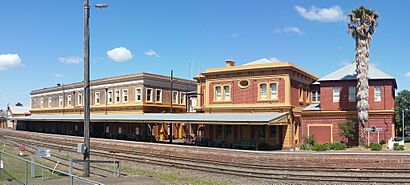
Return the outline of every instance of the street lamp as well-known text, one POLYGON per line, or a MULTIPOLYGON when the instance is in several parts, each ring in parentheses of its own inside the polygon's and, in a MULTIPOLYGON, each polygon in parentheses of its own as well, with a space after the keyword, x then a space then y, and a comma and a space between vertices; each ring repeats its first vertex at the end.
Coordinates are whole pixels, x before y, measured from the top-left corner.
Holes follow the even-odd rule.
MULTIPOLYGON (((83 0, 84 15, 83 19, 84 23, 84 138, 85 150, 83 158, 85 159, 84 165, 84 169, 83 174, 86 178, 90 176, 90 163, 86 160, 90 160, 90 129, 89 131, 90 125, 90 70, 89 55, 90 49, 90 45, 89 38, 90 40, 89 27, 89 10, 90 12, 89 0, 83 0)), ((109 6, 105 4, 96 4, 95 7, 98 8, 106 8, 109 6)))

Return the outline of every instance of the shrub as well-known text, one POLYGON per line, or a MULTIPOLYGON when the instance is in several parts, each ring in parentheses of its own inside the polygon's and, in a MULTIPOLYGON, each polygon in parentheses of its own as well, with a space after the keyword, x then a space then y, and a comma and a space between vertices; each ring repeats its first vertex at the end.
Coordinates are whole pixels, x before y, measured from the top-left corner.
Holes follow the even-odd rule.
POLYGON ((382 150, 382 145, 378 143, 374 143, 370 144, 370 147, 371 151, 378 151, 382 150))
POLYGON ((347 149, 347 145, 348 144, 344 143, 339 142, 339 143, 328 144, 330 148, 330 150, 343 150, 347 149))
POLYGON ((381 140, 380 143, 382 145, 386 144, 385 140, 381 140))
POLYGON ((304 139, 304 143, 312 146, 315 145, 315 141, 314 137, 310 136, 306 136, 304 139))
POLYGON ((404 145, 400 145, 399 143, 394 143, 393 148, 393 149, 397 151, 400 150, 404 150, 404 145))
POLYGON ((343 136, 349 139, 354 139, 355 127, 355 122, 352 120, 347 120, 345 121, 339 125, 340 128, 343 132, 343 136))
POLYGON ((313 146, 309 144, 304 144, 300 145, 300 150, 312 150, 313 146))
POLYGON ((312 149, 315 151, 325 151, 330 150, 330 145, 328 144, 316 144, 318 145, 314 145, 312 149))

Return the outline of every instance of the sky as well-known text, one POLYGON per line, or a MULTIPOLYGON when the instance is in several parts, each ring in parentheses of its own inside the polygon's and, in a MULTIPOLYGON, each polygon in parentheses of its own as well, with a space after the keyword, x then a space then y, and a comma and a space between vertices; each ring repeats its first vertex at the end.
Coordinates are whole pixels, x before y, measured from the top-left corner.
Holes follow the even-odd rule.
MULTIPOLYGON (((105 3, 110 6, 105 9, 91 8, 90 19, 91 50, 90 48, 91 79, 143 72, 169 75, 171 69, 176 77, 189 78, 208 68, 223 67, 226 59, 232 58, 239 65, 262 58, 267 58, 273 61, 288 61, 319 76, 323 76, 353 61, 355 56, 355 41, 347 31, 347 14, 353 9, 363 5, 380 13, 379 24, 373 36, 370 51, 370 63, 397 78, 398 90, 410 89, 410 30, 410 25, 402 20, 409 20, 408 8, 410 1, 345 1, 341 0, 317 1, 299 1, 291 0, 281 1, 259 0, 255 1, 241 0, 212 0, 204 1, 180 0, 176 1, 166 0, 90 0, 90 4, 105 3)), ((83 9, 82 0, 44 0, 40 1, 24 0, 16 0, 10 1, 2 0, 0 8, 0 109, 4 109, 9 102, 12 106, 19 101, 29 107, 30 94, 31 90, 54 86, 59 83, 83 82, 83 9)))

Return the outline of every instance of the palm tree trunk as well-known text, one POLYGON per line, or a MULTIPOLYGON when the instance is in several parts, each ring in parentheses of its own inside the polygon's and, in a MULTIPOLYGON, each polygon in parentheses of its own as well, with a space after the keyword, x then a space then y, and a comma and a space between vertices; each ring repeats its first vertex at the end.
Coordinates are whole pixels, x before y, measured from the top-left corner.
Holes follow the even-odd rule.
POLYGON ((370 34, 365 36, 359 36, 356 40, 356 58, 355 65, 356 63, 357 85, 357 106, 359 126, 359 146, 365 146, 365 132, 364 128, 368 121, 368 115, 369 103, 368 105, 369 93, 368 75, 369 63, 369 47, 371 38, 370 34))

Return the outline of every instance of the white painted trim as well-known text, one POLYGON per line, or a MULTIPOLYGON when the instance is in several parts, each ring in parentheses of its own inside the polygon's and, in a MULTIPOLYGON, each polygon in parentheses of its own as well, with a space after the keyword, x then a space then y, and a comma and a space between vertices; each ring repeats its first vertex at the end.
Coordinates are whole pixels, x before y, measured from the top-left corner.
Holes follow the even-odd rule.
POLYGON ((143 96, 143 92, 141 87, 137 87, 136 89, 135 87, 135 95, 134 99, 135 97, 134 102, 142 102, 143 96), (140 91, 140 95, 139 93, 140 97, 140 100, 137 100, 137 96, 138 96, 137 92, 138 88, 140 91))
POLYGON ((122 101, 123 103, 127 103, 129 100, 129 90, 127 89, 122 89, 122 101), (127 98, 127 99, 125 102, 124 98, 125 100, 125 94, 126 94, 127 98), (127 93, 125 93, 126 91, 127 93))
MULTIPOLYGON (((94 86, 90 86, 90 89, 102 89, 104 88, 115 87, 123 85, 137 84, 144 83, 144 80, 134 80, 136 81, 123 82, 108 84, 98 85, 94 86)), ((63 90, 58 90, 60 91, 57 91, 45 93, 33 95, 29 96, 32 98, 32 97, 36 97, 50 95, 56 94, 63 93, 63 90)), ((68 93, 73 92, 82 91, 85 89, 83 88, 77 88, 73 89, 64 89, 64 93, 68 93)))
POLYGON ((146 88, 146 94, 145 92, 146 95, 146 99, 145 97, 146 102, 152 102, 154 101, 154 92, 153 88, 146 88), (152 100, 148 101, 147 97, 148 95, 148 90, 152 90, 151 91, 150 95, 151 99, 152 100))
POLYGON ((155 102, 158 103, 162 103, 162 98, 163 100, 162 93, 162 89, 155 89, 155 102), (158 92, 160 92, 160 99, 158 102, 157 100, 158 92))

